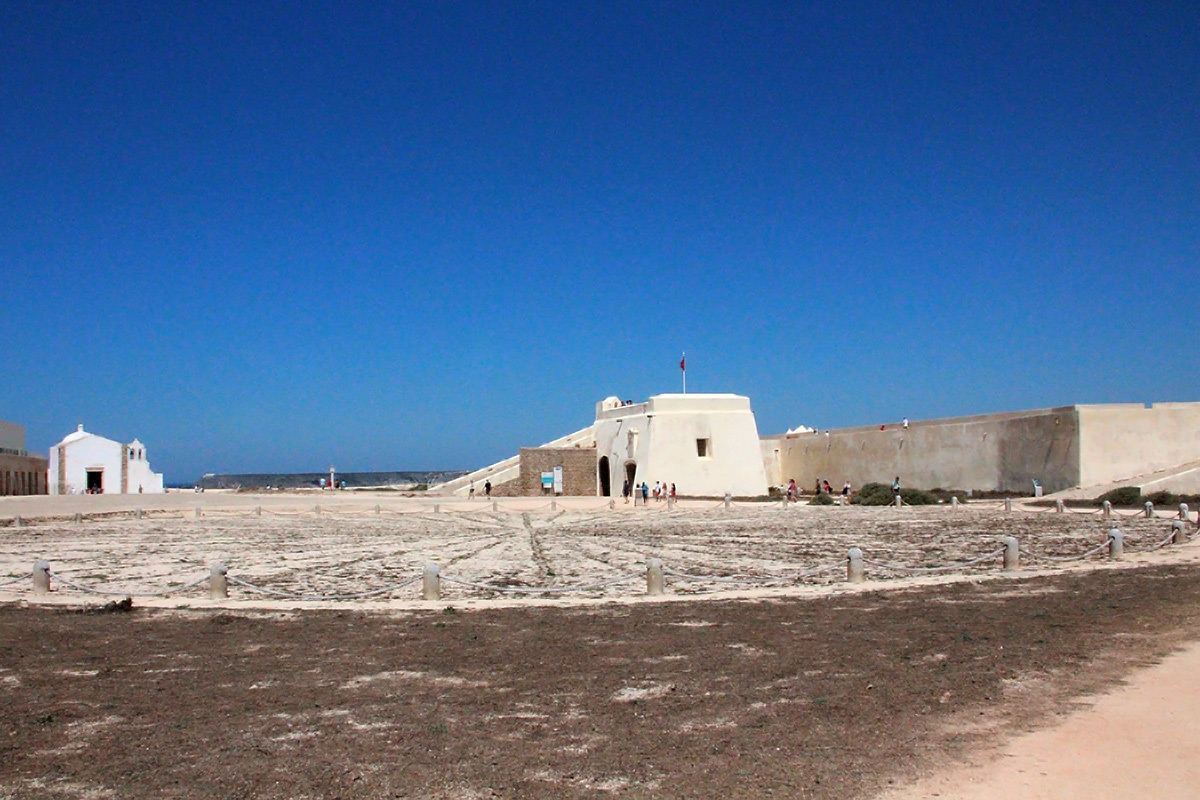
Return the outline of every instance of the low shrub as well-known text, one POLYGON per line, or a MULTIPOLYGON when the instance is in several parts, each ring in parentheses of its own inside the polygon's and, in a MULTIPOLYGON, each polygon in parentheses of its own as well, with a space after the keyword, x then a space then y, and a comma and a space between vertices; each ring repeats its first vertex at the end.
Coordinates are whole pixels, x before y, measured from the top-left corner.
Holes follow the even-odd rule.
POLYGON ((1142 505, 1141 491, 1140 487, 1130 486, 1118 488, 1110 491, 1096 498, 1095 505, 1103 505, 1106 500, 1113 506, 1138 506, 1142 505))
POLYGON ((828 493, 820 493, 813 496, 813 498, 809 501, 808 505, 826 506, 835 505, 835 501, 828 493))
POLYGON ((906 505, 914 506, 919 505, 935 505, 939 503, 939 499, 930 493, 916 489, 902 489, 901 494, 902 502, 906 505))
POLYGON ((872 506, 888 505, 894 503, 894 496, 890 486, 880 483, 871 482, 863 485, 853 496, 851 500, 852 504, 872 506))

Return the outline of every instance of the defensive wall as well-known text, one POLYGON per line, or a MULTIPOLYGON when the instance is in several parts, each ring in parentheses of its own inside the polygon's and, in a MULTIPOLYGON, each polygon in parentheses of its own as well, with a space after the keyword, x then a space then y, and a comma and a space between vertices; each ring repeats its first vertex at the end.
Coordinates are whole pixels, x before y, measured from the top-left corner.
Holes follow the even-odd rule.
POLYGON ((1030 492, 1036 479, 1047 492, 1129 480, 1200 459, 1200 403, 1158 403, 1148 407, 1140 404, 1076 406, 913 422, 908 425, 871 426, 765 437, 761 441, 763 458, 771 483, 778 485, 794 478, 803 489, 815 484, 817 478, 829 481, 836 491, 846 479, 856 487, 870 481, 889 483, 898 475, 904 486, 1030 492))
POLYGON ((48 467, 47 459, 29 455, 25 449, 25 430, 23 426, 0 419, 0 496, 29 495, 38 495, 47 494, 48 467))

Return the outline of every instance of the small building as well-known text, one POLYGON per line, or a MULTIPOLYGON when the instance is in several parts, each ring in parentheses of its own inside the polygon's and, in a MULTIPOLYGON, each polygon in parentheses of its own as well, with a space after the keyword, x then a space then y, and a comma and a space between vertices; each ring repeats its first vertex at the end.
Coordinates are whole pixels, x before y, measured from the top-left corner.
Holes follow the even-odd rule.
POLYGON ((761 453, 759 435, 749 398, 732 394, 662 394, 641 403, 624 403, 614 396, 597 404, 594 433, 600 496, 619 495, 625 479, 636 485, 658 481, 675 484, 681 496, 761 496, 769 491, 761 453))
POLYGON ((47 460, 36 456, 32 456, 26 451, 25 428, 17 424, 0 420, 0 496, 29 495, 47 495, 47 460))
POLYGON ((164 491, 162 474, 153 472, 149 466, 144 445, 136 439, 125 445, 86 431, 80 424, 77 431, 67 436, 49 452, 49 494, 105 493, 110 494, 159 493, 164 491))

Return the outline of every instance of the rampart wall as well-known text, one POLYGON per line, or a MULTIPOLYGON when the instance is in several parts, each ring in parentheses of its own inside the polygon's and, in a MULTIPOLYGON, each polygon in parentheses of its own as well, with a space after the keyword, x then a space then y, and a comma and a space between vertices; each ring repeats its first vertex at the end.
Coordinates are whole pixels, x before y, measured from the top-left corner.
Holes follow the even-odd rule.
POLYGON ((921 488, 948 488, 1029 492, 1037 479, 1048 493, 1079 485, 1079 417, 1075 406, 1049 409, 915 422, 907 428, 894 424, 881 428, 865 427, 768 437, 762 440, 763 457, 773 484, 784 483, 793 477, 802 488, 811 488, 818 478, 829 481, 836 491, 848 479, 855 488, 869 482, 889 483, 898 475, 903 485, 921 488))
POLYGON ((1080 443, 1081 485, 1088 486, 1109 483, 1146 475, 1200 459, 1200 403, 1155 403, 1148 407, 1138 404, 1078 406, 1082 434, 1080 443))

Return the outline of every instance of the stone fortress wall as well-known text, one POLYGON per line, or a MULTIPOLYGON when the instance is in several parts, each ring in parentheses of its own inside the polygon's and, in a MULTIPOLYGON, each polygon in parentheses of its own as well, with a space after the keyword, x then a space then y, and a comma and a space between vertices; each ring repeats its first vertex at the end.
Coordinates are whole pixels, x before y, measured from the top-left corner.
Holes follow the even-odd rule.
MULTIPOLYGON (((888 483, 899 475, 903 486, 991 491, 1032 492, 1035 479, 1046 493, 1133 479, 1200 460, 1200 403, 1158 403, 1149 407, 1138 404, 1075 406, 913 422, 907 428, 896 424, 763 437, 761 441, 763 460, 771 483, 776 486, 794 478, 803 489, 813 486, 818 478, 829 481, 837 490, 846 479, 856 487, 870 481, 888 483)), ((1200 473, 1195 480, 1200 492, 1200 473)))

